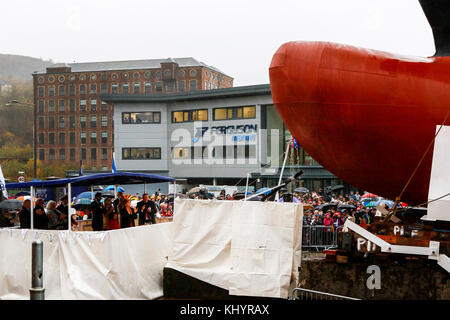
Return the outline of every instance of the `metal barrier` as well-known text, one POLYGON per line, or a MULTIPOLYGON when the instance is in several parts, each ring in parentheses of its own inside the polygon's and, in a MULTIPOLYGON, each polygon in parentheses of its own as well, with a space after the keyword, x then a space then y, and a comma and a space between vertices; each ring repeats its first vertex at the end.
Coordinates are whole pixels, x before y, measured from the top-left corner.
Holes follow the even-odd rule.
POLYGON ((318 226, 303 226, 302 233, 302 248, 314 248, 318 250, 321 249, 327 249, 336 248, 338 245, 338 232, 342 231, 343 226, 336 227, 330 226, 316 225, 318 226))
POLYGON ((294 288, 292 291, 291 296, 289 300, 361 300, 361 299, 333 294, 318 291, 300 288, 294 288), (298 294, 296 296, 296 293, 300 293, 298 294))

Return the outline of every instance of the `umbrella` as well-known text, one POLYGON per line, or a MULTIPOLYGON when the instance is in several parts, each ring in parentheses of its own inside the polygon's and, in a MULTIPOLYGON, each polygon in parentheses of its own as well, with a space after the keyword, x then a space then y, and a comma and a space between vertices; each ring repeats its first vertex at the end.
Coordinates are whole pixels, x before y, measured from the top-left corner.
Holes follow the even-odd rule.
POLYGON ((102 197, 115 198, 114 190, 106 190, 108 191, 103 191, 101 192, 102 196, 102 197))
POLYGON ((78 209, 83 206, 90 206, 91 202, 91 200, 86 198, 76 199, 72 207, 76 209, 78 209))
POLYGON ((294 192, 297 193, 310 193, 309 189, 308 189, 304 187, 301 187, 294 189, 294 192))
POLYGON ((255 194, 265 195, 270 193, 271 191, 271 189, 266 187, 265 188, 261 188, 258 190, 257 190, 255 194))
POLYGON ((83 192, 78 195, 77 194, 76 200, 83 199, 92 199, 95 194, 94 192, 94 194, 91 192, 83 192))
POLYGON ((327 212, 326 211, 333 207, 336 208, 337 206, 337 204, 331 203, 325 203, 320 205, 315 209, 320 210, 323 212, 327 212))
MULTIPOLYGON (((115 185, 114 187, 114 185, 110 185, 108 186, 103 190, 105 191, 114 190, 115 185)), ((117 188, 118 193, 119 192, 125 192, 125 189, 123 187, 119 186, 117 188)))
MULTIPOLYGON (((15 199, 21 201, 22 201, 22 202, 26 200, 31 200, 31 196, 29 195, 27 196, 21 196, 15 199)), ((35 197, 33 201, 37 200, 36 199, 35 197)))
POLYGON ((369 201, 362 204, 366 207, 376 207, 381 204, 385 204, 391 208, 394 204, 394 202, 389 200, 380 200, 376 201, 369 201))
POLYGON ((196 193, 205 192, 206 194, 206 188, 202 187, 195 187, 191 188, 188 192, 189 193, 196 193))
POLYGON ((22 208, 22 206, 23 202, 19 200, 15 199, 11 199, 9 200, 5 200, 1 202, 0 203, 0 208, 3 209, 14 210, 22 208))
POLYGON ((378 196, 372 193, 365 193, 365 194, 360 197, 362 198, 378 198, 378 196))
POLYGON ((337 209, 344 210, 342 209, 347 209, 352 210, 350 209, 355 209, 357 208, 353 205, 349 204, 342 204, 338 206, 337 209))
POLYGON ((15 197, 26 196, 30 196, 30 193, 25 191, 20 191, 22 192, 18 192, 15 196, 15 197))

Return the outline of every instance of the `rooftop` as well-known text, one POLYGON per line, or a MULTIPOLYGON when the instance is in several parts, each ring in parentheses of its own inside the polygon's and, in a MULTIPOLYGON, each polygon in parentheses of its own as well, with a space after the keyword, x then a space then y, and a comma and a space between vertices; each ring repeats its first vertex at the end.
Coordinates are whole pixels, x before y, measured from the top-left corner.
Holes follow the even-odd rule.
POLYGON ((178 101, 225 98, 233 97, 259 95, 271 95, 271 91, 270 84, 262 84, 258 85, 242 86, 236 87, 206 90, 199 90, 186 92, 182 92, 170 94, 150 94, 144 95, 130 94, 126 95, 120 94, 104 94, 100 96, 103 101, 110 102, 169 102, 178 101))
MULTIPOLYGON (((187 57, 183 58, 154 59, 138 60, 111 61, 97 62, 68 63, 57 63, 48 67, 48 68, 57 67, 71 67, 71 72, 83 72, 106 71, 133 70, 138 69, 149 69, 160 68, 162 63, 176 62, 181 67, 194 67, 203 66, 225 75, 225 73, 213 66, 208 65, 191 57, 187 57)), ((47 71, 41 71, 36 74, 45 74, 47 71)))

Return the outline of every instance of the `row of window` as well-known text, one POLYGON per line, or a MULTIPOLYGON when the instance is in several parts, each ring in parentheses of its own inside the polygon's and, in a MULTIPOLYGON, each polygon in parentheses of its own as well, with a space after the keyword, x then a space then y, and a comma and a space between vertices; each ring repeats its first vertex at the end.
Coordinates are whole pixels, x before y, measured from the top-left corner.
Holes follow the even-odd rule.
MULTIPOLYGON (((63 145, 67 143, 66 138, 66 133, 61 131, 58 135, 58 144, 63 145)), ((54 145, 55 143, 56 135, 53 131, 48 134, 48 145, 54 145)), ((99 140, 102 144, 108 144, 108 132, 101 132, 101 136, 99 140)), ((69 144, 72 145, 76 144, 76 132, 70 132, 68 136, 69 136, 69 144)), ((89 136, 91 144, 97 144, 97 132, 90 132, 89 136)), ((41 145, 45 145, 45 133, 38 133, 38 143, 41 145)), ((87 144, 87 136, 86 132, 80 132, 80 140, 81 144, 87 144)))
POLYGON ((122 148, 122 159, 127 160, 142 160, 157 159, 161 159, 161 148, 155 147, 142 147, 136 148, 138 147, 134 148, 122 148))
MULTIPOLYGON (((58 128, 66 128, 66 117, 64 116, 57 117, 58 123, 58 128)), ((47 120, 48 124, 47 129, 55 129, 55 117, 49 116, 47 120)), ((97 115, 91 115, 89 119, 91 129, 97 127, 97 115)), ((76 128, 76 116, 68 116, 69 120, 68 127, 71 128, 76 128)), ((87 118, 86 116, 80 116, 79 118, 80 128, 86 128, 87 118)), ((38 129, 45 129, 45 117, 39 117, 38 122, 38 129)), ((101 116, 101 127, 108 127, 108 116, 101 116)))
MULTIPOLYGON (((54 111, 64 112, 68 111, 69 112, 77 112, 77 107, 76 102, 78 101, 74 99, 70 99, 67 104, 67 100, 48 100, 47 102, 48 108, 47 112, 56 112, 54 111)), ((78 106, 79 106, 78 111, 83 112, 87 111, 88 108, 87 105, 88 100, 80 99, 78 106)), ((38 100, 38 113, 42 113, 46 112, 45 109, 45 100, 38 100)), ((97 99, 89 99, 90 111, 97 111, 97 99)), ((108 106, 106 102, 102 101, 101 104, 101 111, 108 111, 108 106)))
MULTIPOLYGON (((50 148, 48 152, 48 160, 75 160, 76 154, 76 149, 72 148, 68 149, 68 155, 65 149, 61 149, 55 150, 57 149, 50 148)), ((102 148, 98 150, 96 148, 90 148, 90 160, 97 160, 98 152, 99 151, 99 155, 101 160, 108 160, 108 148, 102 148)), ((46 158, 45 149, 39 149, 39 160, 43 161, 47 159, 46 158)), ((81 148, 81 160, 86 160, 86 156, 87 148, 81 148)))
MULTIPOLYGON (((150 71, 146 71, 143 75, 137 72, 133 73, 132 77, 136 80, 140 79, 142 76, 147 79, 151 78, 152 74, 150 71)), ((78 76, 81 81, 85 81, 89 77, 93 81, 97 81, 97 76, 98 75, 94 74, 89 75, 83 74, 78 76)), ((194 69, 189 69, 189 75, 194 78, 197 74, 197 71, 194 69)), ((153 76, 160 79, 162 75, 161 71, 154 71, 153 76)), ((183 77, 187 74, 185 70, 178 70, 178 76, 183 77)), ((121 79, 126 80, 130 78, 130 76, 128 73, 124 73, 121 75, 121 79)), ((166 77, 173 75, 170 69, 163 70, 166 77)), ((100 77, 101 80, 104 81, 108 80, 108 74, 101 74, 100 77)), ((59 82, 63 82, 66 80, 65 76, 61 75, 57 77, 59 82)), ((116 73, 111 74, 111 79, 116 80, 120 77, 116 73)), ((67 78, 71 81, 75 81, 77 75, 73 74, 67 78)), ((55 80, 54 76, 50 75, 47 79, 52 84, 55 80)), ((41 84, 45 82, 44 76, 39 76, 38 81, 41 84)))
MULTIPOLYGON (((251 119, 256 118, 256 106, 243 106, 239 107, 217 108, 213 109, 213 119, 217 121, 220 120, 247 119, 251 119)), ((161 112, 122 112, 122 124, 138 124, 161 123, 161 112)), ((197 109, 193 110, 172 111, 172 123, 177 123, 197 121, 208 121, 208 109, 197 109)))
MULTIPOLYGON (((240 106, 238 107, 216 108, 212 109, 213 117, 213 121, 223 120, 246 119, 251 119, 256 118, 256 106, 240 106)), ((172 123, 188 122, 197 121, 208 121, 208 109, 199 109, 195 110, 172 111, 172 123)))
MULTIPOLYGON (((115 84, 110 85, 110 91, 108 84, 104 83, 100 84, 100 93, 105 94, 109 93, 116 94, 148 94, 154 92, 163 92, 163 85, 166 92, 172 92, 179 91, 181 92, 188 91, 186 85, 187 84, 185 80, 179 80, 178 82, 170 81, 166 83, 160 82, 162 81, 155 82, 153 87, 151 82, 147 82, 143 83, 137 82, 129 84, 130 83, 115 84)), ((84 84, 80 84, 77 92, 81 95, 92 94, 98 94, 98 89, 97 84, 92 84, 88 85, 84 84)), ((66 86, 62 85, 58 86, 48 86, 48 96, 56 96, 56 89, 59 96, 66 96, 66 86)), ((68 85, 68 96, 76 96, 76 85, 68 85)), ((189 80, 189 90, 193 91, 197 90, 197 80, 189 80)), ((38 97, 45 97, 45 86, 38 86, 38 97)))
POLYGON ((206 146, 194 147, 179 147, 171 148, 172 154, 174 159, 206 159, 210 158, 219 159, 252 159, 256 158, 256 145, 251 145, 247 144, 241 146, 235 145, 231 145, 217 146, 212 148, 211 154, 208 153, 210 152, 206 146))

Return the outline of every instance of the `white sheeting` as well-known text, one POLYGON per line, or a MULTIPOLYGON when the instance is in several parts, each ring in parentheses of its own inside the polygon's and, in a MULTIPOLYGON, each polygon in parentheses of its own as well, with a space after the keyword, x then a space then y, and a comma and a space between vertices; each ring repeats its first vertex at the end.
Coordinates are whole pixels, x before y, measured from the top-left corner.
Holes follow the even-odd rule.
POLYGON ((102 232, 75 232, 20 229, 0 229, 0 299, 29 299, 29 291, 31 284, 31 243, 36 238, 42 239, 44 246, 44 260, 43 273, 45 293, 45 298, 50 300, 73 299, 153 299, 163 296, 162 280, 164 267, 170 252, 173 236, 173 223, 163 223, 149 226, 145 226, 102 232))
POLYGON ((234 295, 288 298, 289 288, 297 282, 301 253, 301 236, 303 208, 301 204, 268 202, 244 201, 214 201, 175 199, 174 226, 174 237, 172 253, 166 266, 172 268, 206 282, 228 290, 230 294, 234 295))
MULTIPOLYGON (((443 126, 441 130, 435 139, 431 173, 428 200, 436 199, 450 192, 450 173, 449 169, 450 159, 450 126, 443 126)), ((427 219, 434 220, 450 221, 450 216, 449 212, 450 204, 450 196, 446 196, 446 197, 428 204, 427 213, 427 219)), ((440 125, 435 129, 439 131, 440 125)))

